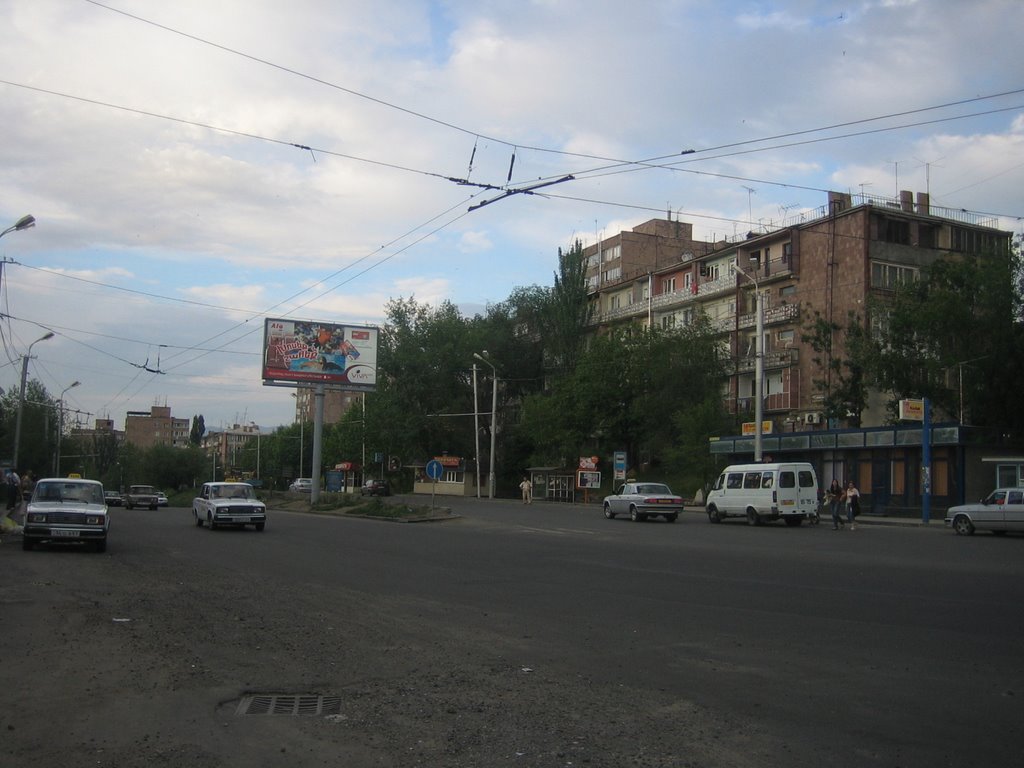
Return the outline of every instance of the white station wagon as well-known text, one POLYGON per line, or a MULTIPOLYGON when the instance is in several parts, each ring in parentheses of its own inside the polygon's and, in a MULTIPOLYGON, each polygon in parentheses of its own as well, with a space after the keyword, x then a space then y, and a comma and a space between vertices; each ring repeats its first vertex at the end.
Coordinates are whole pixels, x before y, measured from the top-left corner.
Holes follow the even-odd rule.
POLYGON ((1024 488, 998 488, 978 503, 953 506, 948 509, 945 519, 945 525, 952 528, 959 535, 971 535, 977 530, 986 530, 1002 535, 1009 531, 1024 532, 1024 488))

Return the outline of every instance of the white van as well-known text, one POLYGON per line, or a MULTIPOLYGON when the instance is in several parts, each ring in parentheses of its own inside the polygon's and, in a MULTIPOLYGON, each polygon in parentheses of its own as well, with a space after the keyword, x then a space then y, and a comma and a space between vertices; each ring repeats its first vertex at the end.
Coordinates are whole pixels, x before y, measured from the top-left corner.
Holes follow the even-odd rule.
POLYGON ((798 526, 806 519, 818 522, 818 484, 812 464, 801 462, 732 465, 723 470, 706 499, 706 509, 710 522, 717 523, 730 516, 745 516, 750 525, 758 525, 767 520, 783 519, 787 525, 798 526))

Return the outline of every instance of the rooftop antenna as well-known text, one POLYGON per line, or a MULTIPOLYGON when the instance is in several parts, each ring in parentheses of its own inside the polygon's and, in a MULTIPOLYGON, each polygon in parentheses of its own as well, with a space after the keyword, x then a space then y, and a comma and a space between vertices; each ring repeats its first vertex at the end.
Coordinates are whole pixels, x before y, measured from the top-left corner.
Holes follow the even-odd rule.
POLYGON ((897 199, 899 195, 899 190, 898 169, 899 161, 897 160, 895 161, 885 161, 886 163, 894 165, 895 183, 895 192, 897 199))
POLYGON ((752 210, 751 200, 753 194, 756 194, 756 189, 742 185, 741 186, 748 191, 748 222, 751 226, 753 225, 752 210))

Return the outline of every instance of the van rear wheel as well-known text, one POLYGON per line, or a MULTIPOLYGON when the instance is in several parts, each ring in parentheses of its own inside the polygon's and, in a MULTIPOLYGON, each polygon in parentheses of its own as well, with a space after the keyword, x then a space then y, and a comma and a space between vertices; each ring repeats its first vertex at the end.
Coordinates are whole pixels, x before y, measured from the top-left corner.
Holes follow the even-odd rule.
POLYGON ((747 509, 747 517, 748 525, 757 526, 761 524, 761 519, 756 510, 752 509, 747 509))

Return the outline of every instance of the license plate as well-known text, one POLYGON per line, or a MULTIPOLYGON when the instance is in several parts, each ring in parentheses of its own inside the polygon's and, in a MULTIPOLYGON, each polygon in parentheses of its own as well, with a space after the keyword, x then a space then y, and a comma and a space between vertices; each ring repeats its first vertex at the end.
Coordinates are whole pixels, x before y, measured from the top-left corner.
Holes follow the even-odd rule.
POLYGON ((236 517, 235 516, 234 521, 240 523, 247 523, 251 522, 251 518, 249 517, 236 517))
POLYGON ((55 537, 63 537, 72 538, 79 537, 79 531, 75 530, 67 530, 59 529, 51 531, 51 535, 55 537))

